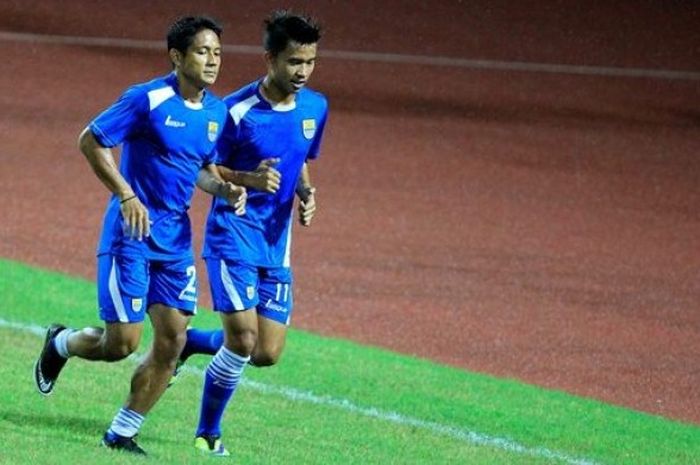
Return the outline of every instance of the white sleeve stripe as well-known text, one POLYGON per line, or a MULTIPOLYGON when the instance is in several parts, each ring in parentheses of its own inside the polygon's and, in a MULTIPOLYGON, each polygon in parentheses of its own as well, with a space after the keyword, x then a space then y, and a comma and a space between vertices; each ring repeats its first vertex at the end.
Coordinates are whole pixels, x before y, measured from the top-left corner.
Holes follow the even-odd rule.
POLYGON ((116 311, 120 322, 126 323, 130 321, 129 320, 124 307, 122 297, 119 288, 117 280, 116 271, 116 264, 113 257, 109 278, 109 292, 116 311))
POLYGON ((226 292, 230 300, 233 305, 235 310, 245 310, 243 303, 237 291, 229 273, 224 260, 220 260, 220 274, 223 285, 226 292))
POLYGON ((158 89, 153 90, 148 92, 149 104, 149 108, 151 111, 170 98, 175 95, 175 90, 169 86, 158 89))
POLYGON ((248 111, 256 104, 260 101, 256 94, 232 106, 229 113, 233 119, 236 126, 237 126, 248 111))

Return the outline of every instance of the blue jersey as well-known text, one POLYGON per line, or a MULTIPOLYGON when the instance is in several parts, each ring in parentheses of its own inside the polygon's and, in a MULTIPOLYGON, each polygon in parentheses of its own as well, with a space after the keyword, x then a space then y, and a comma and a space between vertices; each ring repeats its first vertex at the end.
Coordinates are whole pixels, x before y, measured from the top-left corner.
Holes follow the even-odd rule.
POLYGON ((256 81, 235 92, 224 99, 229 111, 223 133, 217 144, 217 163, 238 171, 254 171, 262 160, 269 158, 279 158, 280 162, 274 167, 281 173, 281 184, 279 190, 274 194, 249 189, 245 216, 236 216, 233 209, 222 199, 214 198, 207 222, 203 256, 235 260, 256 266, 269 267, 289 266, 289 256, 291 241, 291 218, 297 182, 305 162, 318 156, 321 141, 327 117, 328 104, 324 95, 303 87, 291 105, 271 105, 261 94, 259 88, 262 81, 256 81))
POLYGON ((131 87, 111 106, 90 123, 89 127, 99 144, 109 148, 123 144, 120 163, 120 172, 149 212, 151 235, 142 241, 130 239, 125 231, 118 198, 114 196, 110 199, 105 215, 103 229, 97 254, 111 253, 119 255, 145 256, 149 259, 164 260, 175 260, 192 255, 190 222, 187 213, 200 168, 213 162, 215 143, 223 128, 226 116, 226 107, 220 99, 206 91, 201 102, 196 104, 187 101, 179 95, 176 74, 172 74, 131 87))

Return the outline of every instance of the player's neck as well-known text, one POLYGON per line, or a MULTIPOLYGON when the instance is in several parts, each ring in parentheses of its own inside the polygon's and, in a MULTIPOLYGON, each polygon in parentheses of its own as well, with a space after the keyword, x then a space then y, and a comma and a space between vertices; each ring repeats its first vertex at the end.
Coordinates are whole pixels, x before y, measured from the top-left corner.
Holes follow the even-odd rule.
POLYGON ((199 103, 202 101, 204 94, 204 88, 195 85, 182 75, 178 74, 177 76, 178 86, 178 91, 180 95, 183 99, 188 101, 192 103, 199 103))
POLYGON ((273 104, 280 104, 285 105, 292 104, 295 100, 296 94, 292 93, 286 93, 273 83, 275 82, 267 76, 263 80, 263 81, 260 87, 260 91, 263 97, 269 102, 273 104))

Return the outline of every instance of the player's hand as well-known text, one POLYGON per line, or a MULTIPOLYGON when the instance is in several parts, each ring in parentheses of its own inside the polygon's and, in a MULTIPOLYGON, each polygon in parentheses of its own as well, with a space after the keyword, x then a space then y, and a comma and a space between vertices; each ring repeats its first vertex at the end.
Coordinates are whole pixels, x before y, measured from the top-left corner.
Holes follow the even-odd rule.
POLYGON ((300 201, 299 204, 299 221, 302 226, 310 226, 311 222, 316 210, 315 194, 316 188, 311 187, 299 194, 300 201))
POLYGON ((280 160, 279 158, 268 158, 261 161, 257 168, 251 173, 249 186, 258 190, 270 193, 276 193, 280 186, 281 178, 281 173, 273 167, 278 164, 280 160))
POLYGON ((120 201, 120 208, 124 223, 125 233, 132 239, 138 239, 140 242, 145 237, 150 236, 150 225, 149 214, 147 209, 136 195, 132 194, 124 197, 120 201))
POLYGON ((247 191, 245 187, 239 186, 230 182, 224 182, 221 186, 219 195, 223 198, 227 200, 228 204, 234 208, 237 216, 245 215, 247 199, 247 191))

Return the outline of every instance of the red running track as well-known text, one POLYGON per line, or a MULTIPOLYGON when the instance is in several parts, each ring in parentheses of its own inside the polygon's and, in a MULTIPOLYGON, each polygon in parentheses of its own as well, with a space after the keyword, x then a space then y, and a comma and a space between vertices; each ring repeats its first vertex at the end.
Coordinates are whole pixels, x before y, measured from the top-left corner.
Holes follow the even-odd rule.
MULTIPOLYGON (((358 61, 327 57, 320 60, 312 85, 328 95, 333 109, 322 157, 312 170, 319 189, 320 212, 312 229, 296 231, 294 249, 297 284, 295 326, 329 336, 344 337, 463 368, 524 381, 694 423, 700 423, 699 209, 700 201, 700 81, 477 69, 467 67, 358 61)), ((0 88, 0 196, 0 256, 93 278, 95 246, 107 195, 75 148, 75 138, 86 122, 130 84, 168 71, 165 51, 72 45, 5 38, 0 88)), ((327 26, 321 49, 478 59, 699 72, 698 5, 691 2, 662 2, 655 6, 628 1, 592 6, 560 1, 546 7, 510 2, 401 2, 383 1, 381 11, 370 2, 313 2, 313 9, 327 26)), ((182 1, 126 2, 55 2, 44 0, 0 4, 0 31, 160 40, 171 18, 191 9, 182 1)), ((258 44, 260 20, 274 3, 203 2, 201 8, 226 22, 225 44, 258 44)), ((224 74, 215 89, 220 95, 259 76, 262 60, 254 55, 226 54, 224 74)), ((195 226, 203 223, 207 199, 197 195, 192 212, 195 226)))

